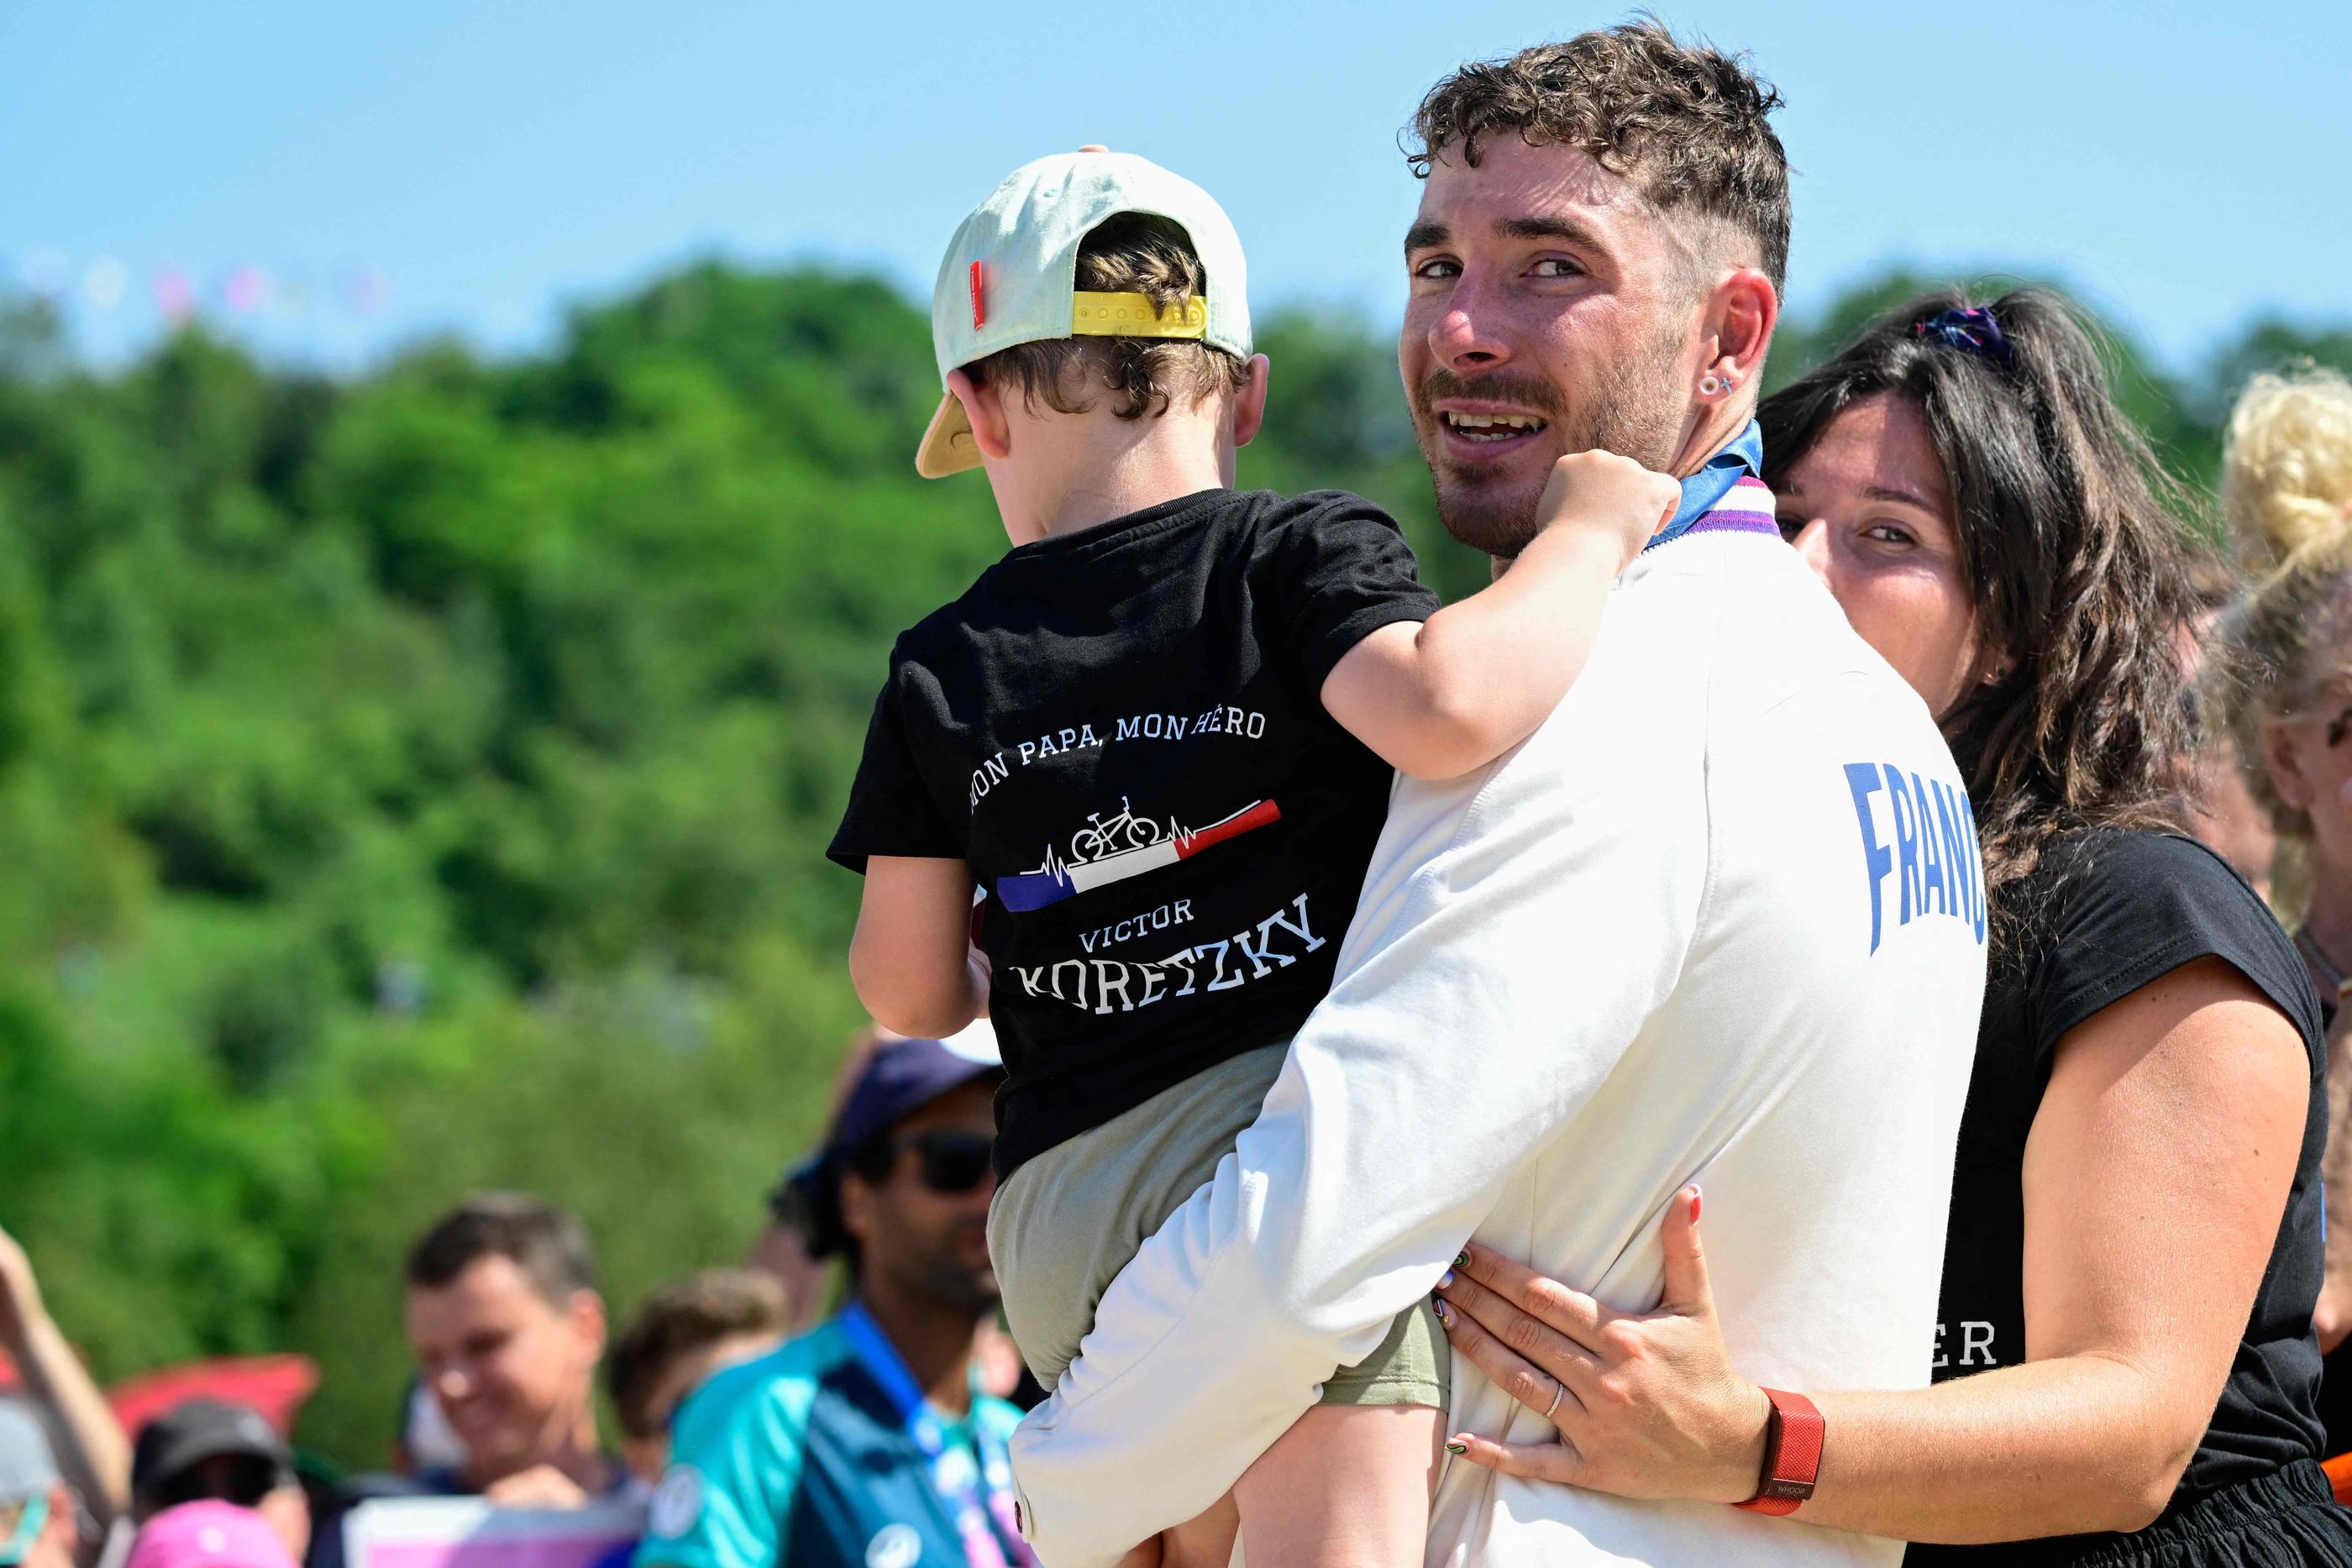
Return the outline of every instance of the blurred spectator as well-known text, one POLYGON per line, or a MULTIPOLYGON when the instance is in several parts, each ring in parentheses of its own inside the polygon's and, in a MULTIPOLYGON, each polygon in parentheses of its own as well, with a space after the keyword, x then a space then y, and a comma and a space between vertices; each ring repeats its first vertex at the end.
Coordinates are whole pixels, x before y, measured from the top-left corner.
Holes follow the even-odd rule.
POLYGON ((420 1376, 412 1376, 404 1400, 400 1433, 395 1445, 395 1465, 401 1475, 412 1477, 431 1470, 462 1471, 468 1459, 465 1447, 420 1376))
POLYGON ((2263 575, 2230 623, 2231 726, 2252 797, 2266 810, 2278 834, 2308 862, 2309 896, 2295 939, 2328 1015, 2329 1142, 2322 1169, 2326 1193, 2327 1270, 2315 1322, 2327 1361, 2320 1399, 2331 1454, 2352 1448, 2352 1009, 2342 1005, 2352 992, 2352 385, 2333 372, 2311 371, 2294 377, 2257 376, 2231 414, 2224 461, 2222 500, 2242 555, 2263 575))
POLYGON ((2266 902, 2271 901, 2277 840, 2267 812, 2250 793, 2230 736, 2224 661, 2211 657, 2221 632, 2221 617, 2242 592, 2239 576, 2218 555, 2200 550, 2192 561, 2190 575, 2198 607, 2195 622, 2179 629, 2183 674, 2191 695, 2191 722, 2197 744, 2188 766, 2182 813, 2192 834, 2228 862, 2266 902))
POLYGON ((126 1513, 129 1500, 130 1447, 106 1400, 46 1308, 30 1260, 12 1237, 0 1228, 0 1348, 14 1358, 30 1399, 45 1413, 57 1441, 56 1461, 100 1534, 126 1513))
POLYGON ((1013 1528, 1006 1442, 1019 1411, 980 1389, 973 1369, 977 1334, 996 1311, 996 1284, 986 1249, 985 1219, 993 1189, 993 1040, 897 1040, 877 1048, 835 1116, 822 1155, 796 1176, 815 1257, 845 1256, 853 1300, 841 1314, 762 1359, 722 1372, 680 1408, 674 1425, 676 1461, 654 1496, 641 1568, 776 1568, 787 1563, 950 1563, 986 1560, 957 1535, 954 1521, 970 1518, 1008 1563, 1033 1562, 1013 1528))
MULTIPOLYGON (((769 1222, 754 1240, 746 1262, 749 1267, 769 1273, 780 1282, 785 1293, 790 1330, 794 1333, 814 1325, 824 1313, 823 1291, 830 1270, 810 1249, 810 1221, 805 1210, 803 1184, 797 1180, 802 1166, 788 1172, 768 1198, 769 1222)), ((836 1069, 828 1096, 825 1117, 828 1126, 879 1046, 903 1037, 872 1025, 850 1039, 836 1069)))
POLYGON ((593 1382, 605 1344, 606 1321, 586 1233, 574 1216, 532 1197, 492 1192, 472 1197, 437 1221, 413 1248, 406 1262, 404 1322, 421 1377, 465 1447, 467 1460, 457 1471, 424 1470, 415 1478, 425 1490, 479 1494, 492 1501, 520 1506, 571 1507, 622 1488, 627 1472, 599 1446, 593 1382))
POLYGON ((670 1417, 682 1399, 719 1370, 770 1353, 784 1341, 789 1326, 785 1291, 772 1276, 754 1270, 709 1270, 650 1296, 616 1340, 607 1364, 607 1385, 623 1436, 623 1454, 631 1471, 649 1484, 658 1480, 668 1461, 670 1417))
POLYGON ((266 1418, 249 1408, 212 1400, 193 1400, 151 1423, 139 1434, 133 1454, 131 1484, 135 1517, 143 1524, 163 1512, 199 1500, 224 1501, 255 1511, 277 1532, 290 1555, 298 1559, 307 1554, 311 1532, 310 1502, 298 1477, 291 1448, 266 1418))
MULTIPOLYGON (((822 1150, 788 1170, 768 1197, 769 1223, 754 1239, 746 1265, 774 1276, 783 1286, 790 1311, 791 1333, 812 1327, 823 1315, 829 1265, 811 1250, 812 1220, 806 1210, 810 1176, 824 1157, 822 1150)), ((982 1325, 975 1352, 983 1390, 1029 1409, 1043 1401, 1045 1393, 1035 1383, 1000 1319, 992 1317, 982 1325)), ((875 1025, 852 1038, 837 1068, 827 1107, 828 1125, 880 1045, 907 1038, 875 1025)), ((960 1053, 994 1061, 997 1049, 992 1026, 982 1018, 945 1043, 960 1053)))
POLYGON ((256 1511, 219 1500, 186 1502, 157 1514, 141 1528, 124 1568, 294 1568, 295 1561, 277 1530, 256 1511))
POLYGON ((22 1401, 0 1398, 0 1568, 79 1568, 84 1544, 78 1525, 76 1501, 58 1467, 47 1433, 30 1407, 22 1401))

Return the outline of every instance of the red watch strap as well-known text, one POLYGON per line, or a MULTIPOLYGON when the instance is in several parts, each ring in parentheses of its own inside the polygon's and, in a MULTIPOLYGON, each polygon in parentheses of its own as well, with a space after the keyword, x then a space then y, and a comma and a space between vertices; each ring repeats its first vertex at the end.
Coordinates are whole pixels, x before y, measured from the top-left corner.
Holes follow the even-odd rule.
POLYGON ((1803 1395, 1765 1388, 1772 1410, 1768 1427, 1766 1452, 1756 1496, 1735 1507, 1769 1515, 1789 1515, 1813 1495, 1824 1445, 1825 1423, 1818 1408, 1803 1395))

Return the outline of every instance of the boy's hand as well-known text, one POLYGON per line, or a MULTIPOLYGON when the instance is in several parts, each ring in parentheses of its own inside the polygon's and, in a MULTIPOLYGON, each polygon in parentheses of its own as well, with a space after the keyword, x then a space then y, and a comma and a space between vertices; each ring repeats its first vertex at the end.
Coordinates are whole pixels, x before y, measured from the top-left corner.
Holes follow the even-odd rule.
POLYGON ((1621 570, 1673 517, 1682 496, 1678 482, 1614 453, 1595 449, 1562 456, 1556 462, 1538 506, 1538 518, 1545 528, 1564 528, 1596 530, 1618 542, 1621 570))

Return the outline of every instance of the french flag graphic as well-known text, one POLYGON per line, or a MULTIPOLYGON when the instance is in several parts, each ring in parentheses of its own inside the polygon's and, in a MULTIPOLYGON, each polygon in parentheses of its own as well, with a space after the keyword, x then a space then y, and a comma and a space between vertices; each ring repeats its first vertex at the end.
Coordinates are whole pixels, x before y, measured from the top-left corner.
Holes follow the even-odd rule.
POLYGON ((1002 877, 995 883, 996 895, 1007 910, 1020 914, 1040 909, 1096 888, 1135 877, 1189 858, 1211 847, 1278 821, 1281 812, 1274 800, 1259 800, 1201 830, 1180 832, 1160 842, 1109 854, 1084 864, 1069 865, 1049 853, 1045 864, 1035 871, 1002 877))

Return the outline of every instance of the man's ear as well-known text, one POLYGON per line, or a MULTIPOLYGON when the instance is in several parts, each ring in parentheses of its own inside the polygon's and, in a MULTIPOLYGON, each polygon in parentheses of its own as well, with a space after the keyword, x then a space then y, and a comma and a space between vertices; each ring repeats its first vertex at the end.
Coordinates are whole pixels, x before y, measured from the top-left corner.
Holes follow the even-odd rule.
POLYGON ((2302 769, 2293 733, 2286 723, 2264 720, 2259 727, 2260 751, 2273 790, 2282 801, 2295 810, 2308 811, 2313 804, 2314 787, 2302 769))
POLYGON ((999 386, 992 383, 976 383, 961 368, 948 373, 947 389, 962 405, 978 449, 985 458, 1001 462, 1009 456, 1012 450, 1010 424, 999 386))
POLYGON ((1236 447, 1248 445, 1261 429, 1266 403, 1271 363, 1266 355, 1260 353, 1253 356, 1247 366, 1247 382, 1234 396, 1234 444, 1236 447))
POLYGON ((873 1232, 875 1225, 876 1193, 873 1186, 855 1172, 844 1171, 839 1180, 839 1207, 843 1232, 863 1249, 873 1232))
POLYGON ((564 1308, 565 1322, 593 1360, 601 1360, 606 1343, 607 1329, 606 1309, 600 1294, 592 1289, 573 1291, 564 1308))
POLYGON ((1712 350, 1699 367, 1702 375, 1713 374, 1731 389, 1752 388, 1759 378, 1780 308, 1777 291, 1769 278, 1757 268, 1740 268, 1717 283, 1708 302, 1707 318, 1712 350))

